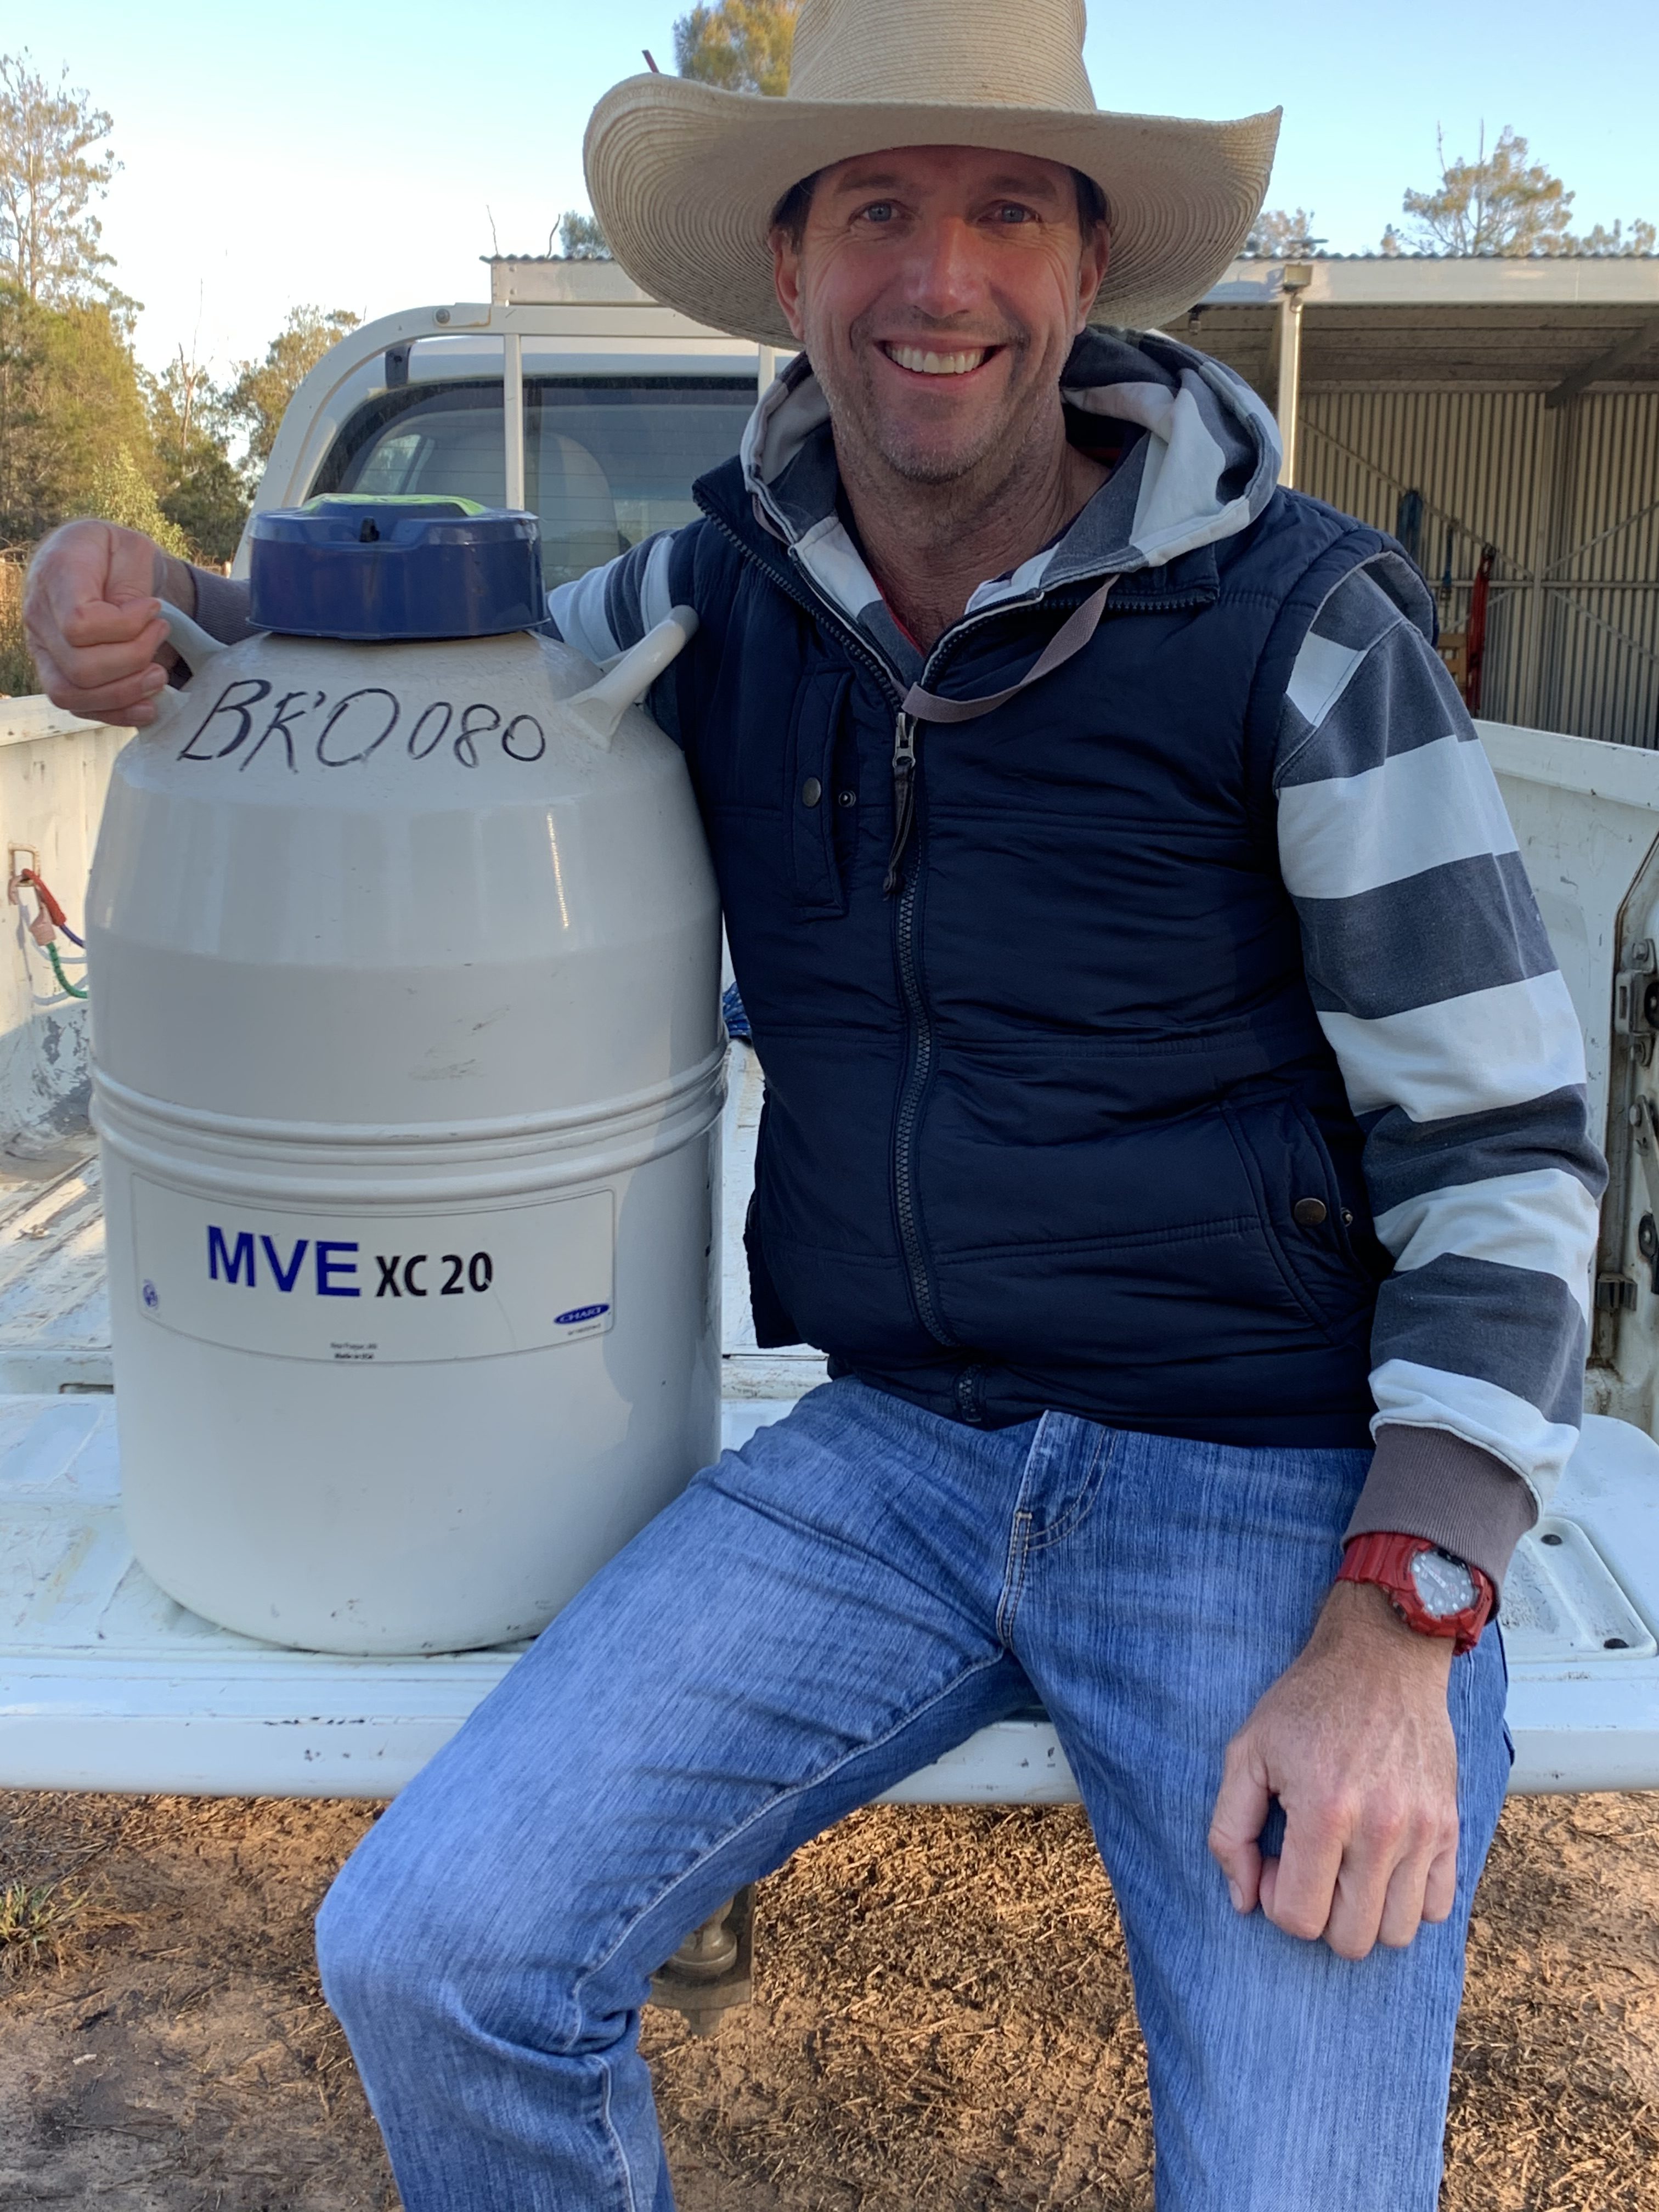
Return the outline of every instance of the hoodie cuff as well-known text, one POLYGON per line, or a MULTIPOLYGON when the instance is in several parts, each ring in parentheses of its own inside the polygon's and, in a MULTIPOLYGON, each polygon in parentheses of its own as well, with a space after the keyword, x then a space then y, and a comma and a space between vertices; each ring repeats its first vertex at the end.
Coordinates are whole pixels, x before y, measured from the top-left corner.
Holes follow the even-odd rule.
POLYGON ((208 635, 224 644, 236 644, 254 633, 249 617, 249 587, 246 582, 191 565, 191 574, 195 590, 195 619, 208 635))
POLYGON ((1378 1531, 1418 1536, 1483 1570, 1500 1593, 1513 1550, 1537 1518, 1537 1504, 1526 1482, 1497 1457, 1448 1431, 1389 1423, 1377 1429, 1373 1464, 1343 1539, 1378 1531))

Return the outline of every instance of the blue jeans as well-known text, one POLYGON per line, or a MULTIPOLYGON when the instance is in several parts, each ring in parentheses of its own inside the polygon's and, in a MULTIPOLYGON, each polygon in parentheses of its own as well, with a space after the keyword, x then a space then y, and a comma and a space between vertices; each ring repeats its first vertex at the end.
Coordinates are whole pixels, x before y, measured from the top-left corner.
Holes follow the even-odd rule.
POLYGON ((1433 2212, 1468 1911, 1508 1778, 1503 1657, 1495 1631, 1450 1672, 1462 1826, 1457 1905, 1450 1921, 1355 1964, 1234 1911, 1205 1839, 1227 1738, 1302 1646, 1339 1564, 1340 1534, 1368 1465, 1364 1452, 1226 1448, 1112 1431, 1065 1414, 991 1433, 951 1423, 848 1379, 828 1385, 706 1472, 582 1591, 371 1832, 336 1881, 318 1922, 324 1990, 350 2039, 408 2212, 672 2212, 672 2198, 637 2029, 649 1977, 693 1928, 815 1833, 989 1723, 1042 1698, 1074 1768, 1122 1916, 1150 2063, 1159 2212, 1433 2212))

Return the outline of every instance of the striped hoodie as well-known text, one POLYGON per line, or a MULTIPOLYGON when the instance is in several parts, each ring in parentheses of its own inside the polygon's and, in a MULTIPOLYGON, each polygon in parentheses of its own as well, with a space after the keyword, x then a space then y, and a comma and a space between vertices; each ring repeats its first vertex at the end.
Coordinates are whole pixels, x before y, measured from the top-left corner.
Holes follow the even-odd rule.
POLYGON ((1371 1348, 1376 1460, 1351 1529, 1420 1532, 1495 1571, 1547 1498, 1577 1438, 1604 1164, 1586 1128, 1584 1045, 1490 767, 1458 692, 1424 634, 1364 569, 1336 588, 1319 613, 1296 663, 1281 717, 1274 777, 1279 866, 1298 915, 1310 992, 1366 1140, 1363 1163, 1377 1234, 1395 1262, 1379 1291, 1371 1348))
MULTIPOLYGON (((1395 1263, 1377 1297, 1372 1344, 1375 1461, 1350 1530, 1421 1534, 1501 1579, 1514 1545, 1548 1496, 1577 1439, 1603 1164, 1586 1128, 1583 1042, 1482 746, 1432 643, 1432 601, 1404 556, 1390 554, 1347 574, 1322 606, 1297 659, 1281 711, 1273 778, 1280 871, 1299 918, 1308 988, 1364 1139, 1364 1169, 1378 1235, 1395 1263)), ((1222 365, 1159 336, 1091 332, 1078 343, 1062 382, 1074 434, 1115 424, 1130 440, 1109 481, 1054 544, 974 592, 967 611, 1035 597, 1058 584, 1151 567, 1249 527, 1273 495, 1279 459, 1276 428, 1259 398, 1222 365)), ((841 510, 825 402, 803 357, 763 397, 743 442, 745 484, 758 516, 829 609, 883 655, 902 685, 916 680, 922 658, 888 611, 841 510)), ((555 627, 596 661, 627 647, 668 609, 672 535, 665 533, 550 596, 555 627)))

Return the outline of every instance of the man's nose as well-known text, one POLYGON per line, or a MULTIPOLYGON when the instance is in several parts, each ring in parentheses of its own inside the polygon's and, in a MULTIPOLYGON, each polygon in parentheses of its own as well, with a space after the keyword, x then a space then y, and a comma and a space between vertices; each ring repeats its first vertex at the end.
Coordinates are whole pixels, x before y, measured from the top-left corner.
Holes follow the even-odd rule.
POLYGON ((907 303, 927 316, 944 320, 977 307, 983 296, 983 274, 981 265, 981 242, 974 226, 959 217, 940 217, 921 225, 915 236, 906 272, 907 303))

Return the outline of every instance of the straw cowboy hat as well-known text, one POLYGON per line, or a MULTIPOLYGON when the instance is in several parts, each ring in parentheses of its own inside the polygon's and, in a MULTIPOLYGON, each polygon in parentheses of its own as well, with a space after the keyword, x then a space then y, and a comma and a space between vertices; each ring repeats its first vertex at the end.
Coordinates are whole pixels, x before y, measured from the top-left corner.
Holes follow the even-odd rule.
POLYGON ((775 295, 768 234, 774 208, 795 181, 860 154, 903 145, 957 144, 1014 151, 1070 166, 1095 179, 1107 198, 1111 260, 1094 319, 1134 327, 1157 326, 1182 313, 1212 286, 1244 242, 1267 187, 1280 111, 1222 123, 1097 112, 1082 58, 1084 0, 799 0, 789 92, 783 99, 728 92, 666 74, 633 76, 611 88, 594 109, 584 152, 591 201, 617 261, 651 295, 710 326, 771 343, 793 343, 775 295))

